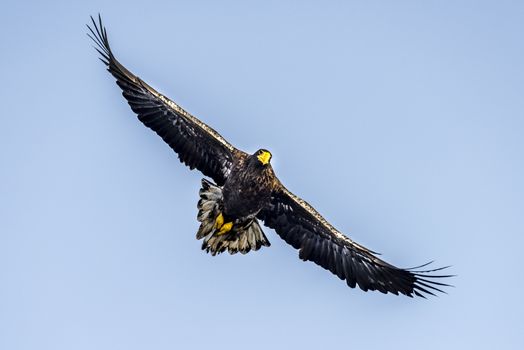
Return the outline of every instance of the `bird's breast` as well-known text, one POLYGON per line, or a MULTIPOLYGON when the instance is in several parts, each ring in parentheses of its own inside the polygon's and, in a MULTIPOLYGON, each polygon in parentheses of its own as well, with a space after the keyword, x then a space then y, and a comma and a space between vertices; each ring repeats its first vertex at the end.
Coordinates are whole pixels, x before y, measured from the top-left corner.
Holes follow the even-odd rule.
POLYGON ((264 207, 268 204, 271 193, 271 189, 263 174, 247 172, 242 172, 238 173, 232 172, 225 184, 223 189, 224 211, 227 215, 233 218, 242 218, 255 215, 264 207))

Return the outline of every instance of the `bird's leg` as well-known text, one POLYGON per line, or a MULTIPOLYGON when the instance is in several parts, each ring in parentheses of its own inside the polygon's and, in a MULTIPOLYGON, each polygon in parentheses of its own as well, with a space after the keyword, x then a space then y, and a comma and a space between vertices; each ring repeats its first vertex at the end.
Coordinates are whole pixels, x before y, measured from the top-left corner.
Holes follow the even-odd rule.
POLYGON ((222 213, 220 213, 217 217, 215 221, 215 228, 219 229, 223 226, 224 222, 224 218, 222 213))
POLYGON ((232 229, 233 225, 233 222, 227 222, 221 227, 218 233, 218 235, 222 235, 228 232, 232 229))
POLYGON ((215 223, 215 228, 218 229, 219 229, 218 235, 222 235, 228 232, 232 229, 233 225, 233 222, 230 222, 224 223, 225 220, 223 215, 221 212, 217 217, 215 223))

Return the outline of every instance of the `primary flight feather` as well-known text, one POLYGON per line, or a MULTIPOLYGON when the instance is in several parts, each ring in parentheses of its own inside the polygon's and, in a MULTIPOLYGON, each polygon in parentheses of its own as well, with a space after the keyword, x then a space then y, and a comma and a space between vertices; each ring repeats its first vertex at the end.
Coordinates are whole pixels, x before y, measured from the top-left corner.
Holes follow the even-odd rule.
POLYGON ((435 275, 434 272, 444 268, 428 270, 407 269, 398 268, 378 258, 375 253, 346 237, 325 220, 312 206, 286 189, 275 175, 270 163, 272 154, 263 148, 251 155, 234 147, 213 129, 187 112, 174 102, 158 92, 128 70, 116 59, 110 47, 106 30, 99 14, 98 21, 91 17, 92 27, 88 25, 90 38, 94 41, 101 60, 115 79, 125 98, 142 123, 157 133, 178 155, 181 161, 192 169, 197 169, 215 182, 203 179, 198 204, 198 220, 201 224, 196 237, 203 240, 202 248, 213 255, 226 251, 232 254, 239 252, 244 253, 271 245, 259 224, 259 220, 272 229, 289 244, 299 251, 300 260, 311 261, 332 272, 354 289, 357 284, 363 291, 376 290, 387 293, 422 296, 442 291, 441 287, 448 285, 437 281, 450 275, 435 275))

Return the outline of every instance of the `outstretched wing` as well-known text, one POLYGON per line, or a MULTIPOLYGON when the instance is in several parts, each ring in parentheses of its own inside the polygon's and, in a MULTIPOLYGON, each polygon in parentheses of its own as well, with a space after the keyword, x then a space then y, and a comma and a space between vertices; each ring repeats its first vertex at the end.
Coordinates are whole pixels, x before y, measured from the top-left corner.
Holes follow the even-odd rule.
POLYGON ((100 53, 102 62, 107 66, 108 70, 115 78, 131 108, 138 116, 139 120, 159 135, 178 155, 180 160, 192 169, 196 168, 205 175, 210 177, 219 185, 223 185, 230 171, 235 155, 241 152, 228 143, 223 137, 210 127, 185 111, 178 105, 155 90, 120 64, 112 53, 108 40, 107 34, 99 14, 98 23, 91 17, 93 28, 88 25, 90 33, 88 35, 97 45, 96 50, 100 53))
POLYGON ((272 195, 270 205, 259 213, 259 219, 263 220, 266 226, 274 229, 280 237, 296 249, 299 249, 299 258, 305 261, 309 260, 330 271, 348 284, 352 289, 358 284, 362 290, 377 290, 383 293, 403 294, 411 297, 415 295, 423 297, 427 294, 434 295, 435 291, 444 292, 439 287, 449 285, 435 281, 436 278, 451 277, 447 275, 435 275, 430 273, 444 269, 442 268, 424 271, 398 268, 376 257, 373 252, 353 241, 339 232, 330 224, 309 204, 296 196, 280 184, 272 195))

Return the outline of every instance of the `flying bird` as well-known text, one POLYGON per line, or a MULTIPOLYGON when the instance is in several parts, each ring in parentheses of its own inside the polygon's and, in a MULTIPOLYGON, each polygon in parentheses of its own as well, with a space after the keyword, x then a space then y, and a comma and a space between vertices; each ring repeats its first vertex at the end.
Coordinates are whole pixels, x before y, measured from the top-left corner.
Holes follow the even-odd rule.
POLYGON ((264 148, 250 154, 236 148, 210 127, 184 110, 180 106, 157 91, 127 69, 116 59, 110 47, 106 30, 99 14, 98 21, 91 17, 92 26, 88 25, 88 36, 94 41, 101 60, 115 79, 129 105, 140 121, 159 135, 178 155, 179 159, 191 169, 197 169, 212 180, 203 179, 199 195, 197 220, 201 223, 196 236, 202 243, 202 249, 213 255, 227 251, 232 254, 239 252, 244 254, 270 244, 261 227, 260 222, 272 229, 286 242, 299 251, 299 258, 305 261, 311 261, 328 270, 346 282, 349 287, 354 288, 358 285, 363 291, 373 290, 397 295, 416 296, 434 295, 447 285, 439 280, 451 276, 434 273, 447 267, 428 270, 420 270, 429 263, 415 268, 407 269, 398 268, 377 257, 376 253, 355 242, 340 232, 328 222, 307 202, 290 192, 277 178, 271 165, 272 153, 264 148))

